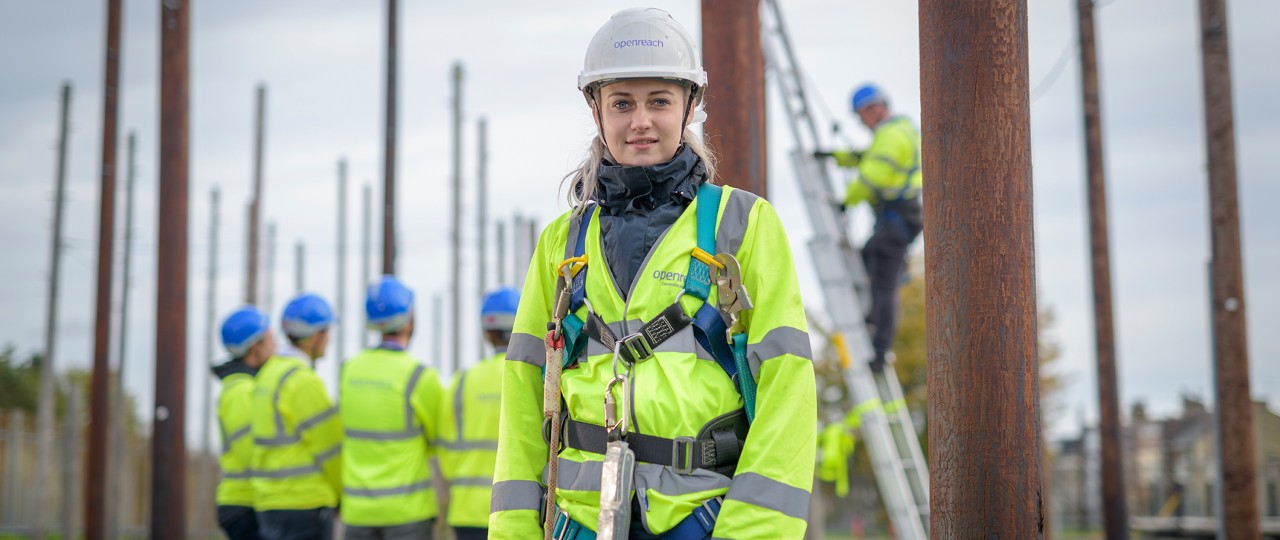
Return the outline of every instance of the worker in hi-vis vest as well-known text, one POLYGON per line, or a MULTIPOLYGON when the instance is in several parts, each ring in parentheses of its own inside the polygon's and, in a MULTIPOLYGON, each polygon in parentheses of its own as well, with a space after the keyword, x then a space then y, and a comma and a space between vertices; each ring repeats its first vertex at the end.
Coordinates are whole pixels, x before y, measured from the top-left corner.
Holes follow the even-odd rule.
POLYGON ((408 354, 406 350, 414 333, 414 293, 393 276, 384 276, 368 287, 365 307, 369 326, 381 333, 381 342, 374 348, 366 349, 345 363, 341 374, 340 405, 344 437, 343 452, 343 519, 348 540, 385 539, 419 540, 431 538, 434 519, 438 512, 429 460, 435 452, 442 392, 437 373, 408 354))
POLYGON ((442 420, 440 424, 441 469, 449 487, 448 525, 452 527, 457 540, 482 540, 487 538, 493 471, 495 467, 500 409, 502 369, 519 302, 519 292, 514 288, 502 287, 484 296, 480 314, 485 340, 495 350, 493 354, 467 370, 455 374, 445 396, 442 420))
POLYGON ((259 536, 251 481, 253 450, 251 431, 251 409, 255 375, 263 364, 274 354, 275 346, 268 316, 253 306, 243 306, 227 316, 220 329, 223 344, 232 357, 230 361, 211 368, 221 382, 221 391, 218 401, 218 418, 222 444, 220 460, 221 477, 216 492, 217 516, 219 525, 230 540, 259 540, 259 536))
POLYGON ((871 284, 872 304, 868 318, 874 355, 869 361, 873 370, 879 372, 892 357, 890 350, 896 334, 898 311, 898 292, 906 267, 906 254, 909 246, 923 229, 921 198, 922 179, 921 166, 921 135, 913 122, 905 116, 893 115, 890 110, 887 95, 876 85, 864 84, 855 90, 851 100, 852 109, 866 127, 874 132, 872 143, 866 150, 816 151, 816 157, 834 157, 839 167, 857 168, 857 179, 848 184, 841 209, 852 208, 865 201, 872 207, 875 217, 874 231, 862 250, 862 257, 871 284))
POLYGON ((498 453, 491 504, 490 537, 507 539, 554 538, 801 538, 805 530, 814 470, 817 419, 815 381, 805 314, 788 239, 778 215, 767 201, 746 191, 717 185, 715 162, 700 133, 687 127, 705 117, 700 102, 708 81, 692 36, 664 10, 634 7, 615 14, 592 38, 578 82, 597 131, 583 163, 567 176, 565 189, 573 209, 552 221, 541 234, 528 271, 504 367, 498 453))
POLYGON ((324 355, 334 315, 327 302, 315 294, 303 293, 290 300, 283 311, 281 327, 289 342, 265 363, 255 378, 252 431, 254 446, 253 476, 254 500, 262 537, 267 540, 331 539, 341 484, 341 428, 336 409, 323 383, 314 370, 314 361, 324 355))

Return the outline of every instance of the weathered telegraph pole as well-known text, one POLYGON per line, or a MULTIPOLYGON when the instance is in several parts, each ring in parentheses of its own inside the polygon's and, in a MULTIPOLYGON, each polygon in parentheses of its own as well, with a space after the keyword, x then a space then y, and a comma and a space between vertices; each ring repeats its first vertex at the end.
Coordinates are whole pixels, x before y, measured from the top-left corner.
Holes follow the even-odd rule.
POLYGON ((259 243, 261 228, 262 213, 263 155, 265 112, 266 88, 264 84, 259 84, 256 90, 254 167, 252 199, 250 205, 246 265, 246 281, 245 302, 249 304, 257 304, 260 244, 259 243))
POLYGON ((1219 531, 1229 540, 1260 538, 1255 451, 1255 441, 1250 390, 1241 241, 1239 224, 1233 103, 1225 0, 1200 0, 1200 13, 1207 152, 1209 168, 1210 225, 1212 257, 1211 265, 1213 330, 1218 436, 1221 506, 1219 531))
POLYGON ((157 289, 155 396, 152 459, 151 513, 150 538, 181 538, 187 535, 186 522, 187 496, 185 430, 185 383, 187 334, 188 204, 188 113, 189 97, 188 60, 190 0, 172 0, 161 3, 161 55, 159 186, 157 289))
POLYGON ((397 33, 397 0, 387 0, 386 84, 386 104, 384 134, 384 179, 383 240, 383 261, 382 274, 395 275, 396 240, 395 235, 395 209, 396 121, 397 33))
POLYGON ((121 0, 108 0, 107 7, 106 58, 105 65, 102 152, 99 173, 101 178, 95 321, 90 401, 90 421, 85 486, 85 526, 87 538, 94 540, 102 539, 107 529, 105 518, 106 494, 102 487, 106 486, 106 463, 110 417, 110 340, 112 313, 114 226, 116 157, 121 20, 121 0))
POLYGON ((452 113, 453 117, 453 203, 451 240, 452 250, 451 288, 450 296, 451 300, 451 342, 449 368, 448 374, 460 368, 462 360, 460 346, 461 334, 460 330, 461 278, 461 232, 462 220, 461 216, 462 182, 461 177, 462 143, 461 137, 463 68, 461 62, 455 62, 452 69, 453 93, 452 113))
POLYGON ((760 0, 701 0, 703 54, 705 69, 716 77, 703 98, 715 111, 723 111, 707 122, 704 129, 708 140, 720 155, 718 179, 728 185, 747 190, 762 196, 767 196, 766 126, 764 57, 761 43, 760 0))
POLYGON ((33 538, 44 538, 48 523, 50 506, 46 491, 51 482, 56 400, 55 392, 56 378, 54 359, 56 344, 58 294, 61 262, 63 213, 65 198, 66 168, 66 157, 68 145, 69 112, 72 90, 69 83, 63 83, 61 90, 58 153, 55 178, 55 194, 53 228, 46 320, 45 346, 40 368, 40 381, 37 417, 37 459, 36 482, 30 487, 31 499, 29 503, 33 511, 33 538))
POLYGON ((936 538, 1035 538, 1043 536, 1042 469, 1033 239, 1026 0, 919 0, 924 177, 928 178, 923 212, 931 234, 926 250, 929 403, 930 535, 936 538))
POLYGON ((1116 350, 1114 337, 1106 185, 1103 152, 1099 81, 1095 43, 1094 22, 1095 4, 1093 0, 1077 0, 1077 11, 1081 56, 1082 90, 1087 168, 1087 185, 1095 326, 1095 346, 1100 419, 1102 503, 1107 540, 1127 540, 1129 531, 1126 504, 1121 442, 1120 411, 1116 374, 1116 350))

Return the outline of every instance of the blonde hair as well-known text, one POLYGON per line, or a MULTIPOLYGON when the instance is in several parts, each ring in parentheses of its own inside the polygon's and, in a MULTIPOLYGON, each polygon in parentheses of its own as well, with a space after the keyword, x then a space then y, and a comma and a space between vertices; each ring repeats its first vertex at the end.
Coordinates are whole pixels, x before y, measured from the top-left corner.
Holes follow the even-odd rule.
MULTIPOLYGON (((606 158, 612 158, 599 133, 590 142, 586 157, 577 167, 565 175, 562 181, 562 188, 567 186, 567 202, 574 208, 573 213, 579 216, 585 209, 584 202, 593 200, 598 189, 598 173, 601 162, 606 158)), ((716 182, 717 159, 713 151, 705 141, 704 136, 686 126, 681 138, 683 143, 702 161, 706 174, 704 181, 712 184, 716 182)), ((593 110, 592 115, 593 121, 597 122, 593 94, 597 93, 598 89, 592 88, 584 92, 593 110)), ((694 103, 689 103, 689 115, 695 114, 693 107, 702 97, 696 94, 693 98, 694 103)), ((686 85, 686 92, 690 91, 686 85)))

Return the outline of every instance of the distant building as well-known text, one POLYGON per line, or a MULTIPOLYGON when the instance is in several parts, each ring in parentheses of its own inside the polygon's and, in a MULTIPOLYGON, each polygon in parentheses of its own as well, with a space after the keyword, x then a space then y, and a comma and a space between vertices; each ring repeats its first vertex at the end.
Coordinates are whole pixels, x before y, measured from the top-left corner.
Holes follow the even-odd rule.
MULTIPOLYGON (((1178 417, 1160 420, 1150 419, 1141 403, 1133 404, 1122 429, 1122 442, 1129 512, 1131 516, 1212 516, 1216 513, 1218 481, 1214 416, 1203 403, 1191 397, 1184 397, 1182 411, 1178 417)), ((1097 428, 1086 426, 1078 437, 1057 442, 1054 447, 1052 508, 1058 523, 1065 528, 1097 528, 1102 526, 1100 437, 1097 428)), ((1253 411, 1260 512, 1264 517, 1280 517, 1280 417, 1263 402, 1255 402, 1253 411)))

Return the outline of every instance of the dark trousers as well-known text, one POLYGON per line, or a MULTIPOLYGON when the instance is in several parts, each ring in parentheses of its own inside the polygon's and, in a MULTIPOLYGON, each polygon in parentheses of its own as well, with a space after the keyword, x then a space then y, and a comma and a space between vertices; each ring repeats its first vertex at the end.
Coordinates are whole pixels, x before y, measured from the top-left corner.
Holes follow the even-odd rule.
POLYGON ((873 326, 871 339, 876 361, 883 362, 885 354, 891 349, 896 333, 898 310, 898 291, 905 269, 905 255, 914 235, 899 221, 878 219, 871 237, 861 252, 871 285, 872 305, 868 322, 873 326))
POLYGON ((217 509, 217 519, 220 527, 230 540, 260 540, 256 515, 253 507, 241 506, 219 505, 217 509))
POLYGON ((259 534, 263 540, 332 540, 334 509, 325 507, 305 510, 270 510, 258 512, 259 534))
POLYGON ((344 536, 344 540, 433 540, 433 527, 435 520, 434 519, 400 525, 371 527, 347 525, 344 536))
POLYGON ((456 540, 487 540, 488 536, 488 528, 468 527, 453 527, 456 540))

